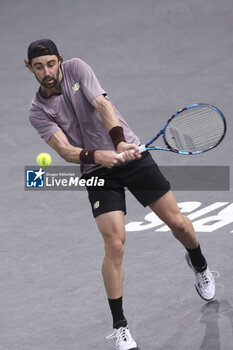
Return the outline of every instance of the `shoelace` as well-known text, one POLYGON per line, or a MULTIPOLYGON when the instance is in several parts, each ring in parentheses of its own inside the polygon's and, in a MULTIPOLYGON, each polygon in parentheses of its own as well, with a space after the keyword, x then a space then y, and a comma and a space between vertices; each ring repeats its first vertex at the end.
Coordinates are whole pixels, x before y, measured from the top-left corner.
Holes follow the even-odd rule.
POLYGON ((204 284, 208 284, 210 283, 210 279, 209 275, 211 274, 209 272, 206 268, 206 270, 200 273, 200 275, 204 284))
POLYGON ((121 338, 125 341, 127 341, 128 340, 127 329, 126 327, 121 327, 121 328, 114 330, 110 335, 105 338, 108 339, 112 339, 117 338, 118 341, 120 337, 121 338))
POLYGON ((116 336, 117 330, 114 330, 113 333, 109 334, 111 335, 106 336, 106 339, 112 339, 116 338, 116 336))

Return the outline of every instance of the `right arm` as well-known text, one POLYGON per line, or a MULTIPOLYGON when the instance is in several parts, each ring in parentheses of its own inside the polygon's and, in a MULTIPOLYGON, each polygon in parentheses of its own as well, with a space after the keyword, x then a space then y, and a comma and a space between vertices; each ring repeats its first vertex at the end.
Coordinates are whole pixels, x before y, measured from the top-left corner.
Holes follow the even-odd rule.
MULTIPOLYGON (((82 150, 82 148, 76 147, 71 145, 68 140, 66 136, 62 130, 59 130, 51 136, 47 142, 49 146, 53 148, 62 158, 68 162, 81 164, 80 157, 80 153, 82 150)), ((95 163, 103 165, 104 167, 111 168, 116 165, 118 165, 123 161, 121 157, 115 152, 110 150, 96 150, 94 154, 95 163)))
POLYGON ((81 163, 80 160, 79 155, 82 150, 81 148, 72 146, 69 142, 66 136, 63 131, 59 130, 53 134, 49 139, 47 142, 49 146, 53 148, 60 156, 68 162, 75 163, 81 163))

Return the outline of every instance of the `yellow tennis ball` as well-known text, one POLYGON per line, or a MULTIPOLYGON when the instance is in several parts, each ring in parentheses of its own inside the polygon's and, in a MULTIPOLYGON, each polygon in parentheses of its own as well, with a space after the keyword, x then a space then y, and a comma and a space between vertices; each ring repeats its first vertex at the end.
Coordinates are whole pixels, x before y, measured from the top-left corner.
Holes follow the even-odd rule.
POLYGON ((40 153, 37 157, 36 159, 38 164, 38 165, 43 166, 49 166, 51 163, 52 159, 50 155, 51 154, 45 153, 40 153))

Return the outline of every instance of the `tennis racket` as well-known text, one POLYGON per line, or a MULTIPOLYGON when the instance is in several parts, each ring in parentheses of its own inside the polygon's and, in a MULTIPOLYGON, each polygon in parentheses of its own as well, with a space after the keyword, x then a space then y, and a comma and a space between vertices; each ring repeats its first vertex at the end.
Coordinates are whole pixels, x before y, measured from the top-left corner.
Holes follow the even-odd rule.
POLYGON ((158 150, 169 151, 185 155, 194 155, 203 153, 212 149, 221 143, 226 133, 226 122, 224 116, 220 110, 212 105, 204 104, 194 104, 181 109, 170 117, 162 129, 149 141, 139 147, 139 153, 149 150, 158 150), (161 144, 161 139, 163 140, 162 145, 161 144))

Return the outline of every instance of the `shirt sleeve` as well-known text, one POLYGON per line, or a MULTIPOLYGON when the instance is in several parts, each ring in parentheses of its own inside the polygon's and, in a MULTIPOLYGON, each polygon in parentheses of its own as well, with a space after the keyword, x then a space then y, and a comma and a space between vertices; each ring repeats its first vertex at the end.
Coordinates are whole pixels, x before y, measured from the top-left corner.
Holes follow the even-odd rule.
POLYGON ((107 95, 106 91, 102 88, 92 68, 86 63, 82 60, 77 58, 78 59, 74 59, 74 69, 77 75, 78 80, 82 91, 87 99, 90 103, 99 95, 104 94, 102 95, 107 95))
POLYGON ((38 110, 32 107, 29 112, 29 119, 32 125, 37 131, 41 137, 45 142, 47 142, 53 134, 59 130, 61 130, 59 126, 45 114, 42 110, 38 110))

